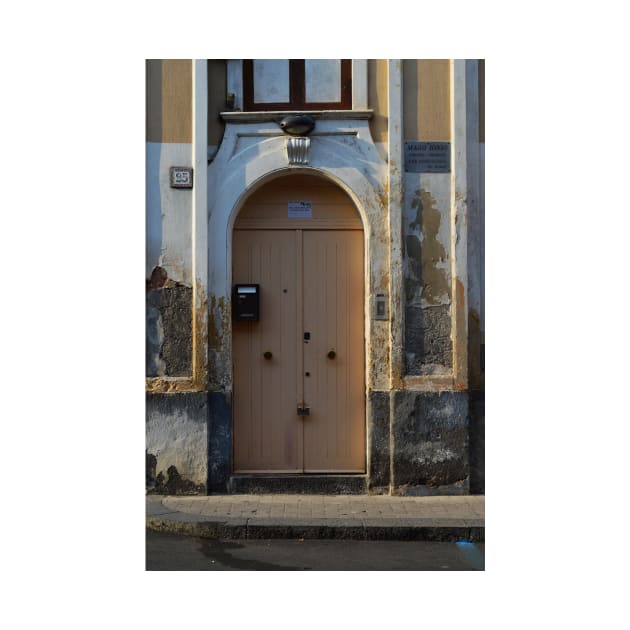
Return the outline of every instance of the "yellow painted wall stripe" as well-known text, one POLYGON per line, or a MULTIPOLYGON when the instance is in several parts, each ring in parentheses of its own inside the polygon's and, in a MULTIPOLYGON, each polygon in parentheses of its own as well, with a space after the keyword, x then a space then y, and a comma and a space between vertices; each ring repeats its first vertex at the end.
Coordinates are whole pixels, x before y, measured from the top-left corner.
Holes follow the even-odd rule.
POLYGON ((146 138, 148 142, 184 143, 192 142, 192 61, 185 60, 146 60, 146 91, 147 95, 146 112, 146 138))
POLYGON ((403 60, 404 118, 404 140, 431 141, 451 142, 450 119, 450 67, 449 60, 403 60))

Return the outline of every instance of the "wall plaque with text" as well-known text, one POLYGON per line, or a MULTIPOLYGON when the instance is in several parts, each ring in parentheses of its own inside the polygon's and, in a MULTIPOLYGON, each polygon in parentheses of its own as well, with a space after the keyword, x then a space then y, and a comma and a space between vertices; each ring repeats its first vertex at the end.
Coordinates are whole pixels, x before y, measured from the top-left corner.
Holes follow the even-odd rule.
POLYGON ((428 173, 450 173, 450 142, 428 142, 406 141, 404 147, 405 171, 409 172, 428 173))

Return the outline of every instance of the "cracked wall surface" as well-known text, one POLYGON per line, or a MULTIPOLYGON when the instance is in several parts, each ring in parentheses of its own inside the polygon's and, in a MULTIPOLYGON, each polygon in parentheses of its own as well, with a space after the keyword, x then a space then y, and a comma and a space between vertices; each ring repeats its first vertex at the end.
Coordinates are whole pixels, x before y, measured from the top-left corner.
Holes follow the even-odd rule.
POLYGON ((189 376, 192 371, 192 288, 168 278, 165 271, 160 267, 156 267, 147 283, 146 298, 146 377, 165 376, 189 376))
POLYGON ((405 177, 406 189, 403 223, 404 265, 405 338, 405 374, 410 375, 437 374, 448 373, 452 367, 451 309, 450 234, 450 193, 448 177, 442 175, 406 173, 405 177))

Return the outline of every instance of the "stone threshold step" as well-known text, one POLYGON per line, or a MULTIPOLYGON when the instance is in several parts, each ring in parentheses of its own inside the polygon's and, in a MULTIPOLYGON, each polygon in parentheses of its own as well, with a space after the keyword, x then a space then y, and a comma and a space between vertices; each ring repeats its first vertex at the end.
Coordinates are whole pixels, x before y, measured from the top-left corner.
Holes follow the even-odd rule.
POLYGON ((232 475, 228 482, 228 494, 260 494, 264 493, 283 494, 367 494, 367 475, 315 475, 308 474, 304 475, 232 475))

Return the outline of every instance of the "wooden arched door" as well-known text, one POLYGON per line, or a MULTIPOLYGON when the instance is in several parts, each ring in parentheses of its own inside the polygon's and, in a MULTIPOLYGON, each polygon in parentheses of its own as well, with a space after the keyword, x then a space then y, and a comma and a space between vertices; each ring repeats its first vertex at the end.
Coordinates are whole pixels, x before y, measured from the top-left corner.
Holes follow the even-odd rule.
POLYGON ((236 221, 233 234, 233 284, 255 283, 260 286, 260 320, 233 323, 234 390, 234 472, 239 473, 365 473, 364 252, 362 225, 354 204, 342 190, 318 176, 294 175, 275 180, 259 189, 247 200, 236 221))

